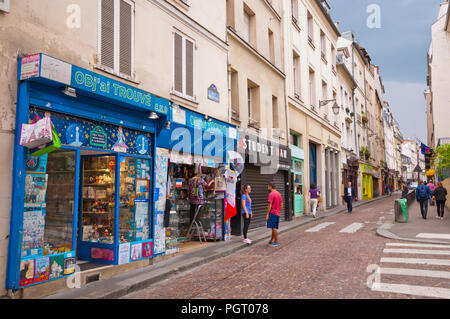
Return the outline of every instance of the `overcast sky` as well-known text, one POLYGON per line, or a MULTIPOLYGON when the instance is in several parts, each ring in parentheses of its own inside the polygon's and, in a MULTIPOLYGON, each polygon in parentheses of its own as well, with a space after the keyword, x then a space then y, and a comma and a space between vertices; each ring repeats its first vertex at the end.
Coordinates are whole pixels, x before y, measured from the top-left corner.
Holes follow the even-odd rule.
POLYGON ((417 138, 426 143, 427 139, 425 99, 423 93, 426 88, 427 65, 426 58, 431 39, 431 26, 437 19, 440 4, 444 0, 327 0, 331 7, 331 14, 334 21, 338 21, 340 31, 353 30, 360 45, 366 48, 372 59, 372 63, 380 66, 380 71, 386 92, 385 98, 390 104, 391 111, 400 124, 400 128, 405 138, 417 138), (367 22, 369 16, 373 17, 374 11, 366 12, 371 4, 377 5, 380 10, 380 28, 369 28, 367 22))

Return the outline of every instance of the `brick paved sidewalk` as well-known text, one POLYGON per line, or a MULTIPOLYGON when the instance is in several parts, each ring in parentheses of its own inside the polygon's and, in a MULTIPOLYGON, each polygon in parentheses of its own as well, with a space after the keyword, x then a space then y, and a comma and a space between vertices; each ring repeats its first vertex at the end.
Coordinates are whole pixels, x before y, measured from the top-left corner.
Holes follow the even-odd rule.
POLYGON ((450 244, 450 212, 445 208, 443 221, 436 219, 437 214, 437 210, 436 206, 428 206, 427 220, 423 220, 420 210, 420 205, 416 201, 408 207, 408 223, 396 223, 393 215, 393 220, 386 223, 379 228, 378 227, 377 233, 382 236, 393 239, 433 243, 450 244))
MULTIPOLYGON (((91 299, 118 298, 147 287, 151 285, 178 274, 182 272, 207 263, 219 258, 224 257, 240 250, 248 247, 248 245, 242 242, 242 237, 233 235, 230 241, 212 244, 198 250, 177 256, 158 262, 146 267, 118 275, 111 278, 94 282, 77 289, 69 289, 63 292, 49 296, 43 299, 91 299)), ((307 224, 347 211, 346 207, 342 206, 322 212, 318 212, 316 218, 306 216, 302 216, 290 221, 280 223, 279 233, 281 234, 307 224)), ((255 244, 259 242, 269 240, 271 232, 267 228, 263 227, 249 232, 249 236, 255 244)), ((387 196, 380 196, 375 199, 367 201, 359 201, 354 203, 354 208, 385 198, 387 196)), ((398 198, 398 193, 397 196, 392 196, 394 207, 394 199, 398 198)))

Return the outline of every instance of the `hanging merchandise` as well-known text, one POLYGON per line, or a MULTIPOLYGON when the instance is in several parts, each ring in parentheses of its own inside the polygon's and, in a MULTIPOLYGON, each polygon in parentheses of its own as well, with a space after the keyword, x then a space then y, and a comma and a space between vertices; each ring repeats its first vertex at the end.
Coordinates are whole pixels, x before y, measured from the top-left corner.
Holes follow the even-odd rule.
POLYGON ((45 145, 53 140, 52 130, 52 126, 51 122, 50 117, 46 116, 42 119, 37 115, 36 115, 31 124, 22 124, 21 131, 20 141, 20 145, 31 149, 36 148, 40 146, 45 145))
POLYGON ((231 151, 228 151, 229 155, 230 163, 226 170, 224 175, 226 180, 226 189, 225 212, 225 217, 224 219, 226 223, 230 218, 236 215, 237 211, 236 210, 236 185, 238 177, 244 169, 244 161, 239 153, 231 151))
POLYGON ((56 150, 60 148, 61 146, 61 142, 59 138, 58 134, 50 120, 50 115, 45 114, 45 118, 50 122, 52 138, 51 141, 46 144, 39 146, 38 147, 31 150, 31 155, 37 157, 47 154, 56 150))

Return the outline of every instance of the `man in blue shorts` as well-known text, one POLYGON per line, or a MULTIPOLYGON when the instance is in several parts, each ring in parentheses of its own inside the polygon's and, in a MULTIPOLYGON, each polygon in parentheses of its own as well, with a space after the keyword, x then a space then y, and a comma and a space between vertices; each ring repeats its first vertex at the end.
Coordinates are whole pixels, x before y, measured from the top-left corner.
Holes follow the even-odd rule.
POLYGON ((273 183, 269 183, 268 188, 269 192, 268 203, 268 207, 266 217, 267 224, 267 228, 272 229, 272 234, 271 239, 268 246, 275 247, 279 247, 278 238, 278 233, 279 221, 283 204, 282 197, 280 193, 275 189, 275 185, 273 183))

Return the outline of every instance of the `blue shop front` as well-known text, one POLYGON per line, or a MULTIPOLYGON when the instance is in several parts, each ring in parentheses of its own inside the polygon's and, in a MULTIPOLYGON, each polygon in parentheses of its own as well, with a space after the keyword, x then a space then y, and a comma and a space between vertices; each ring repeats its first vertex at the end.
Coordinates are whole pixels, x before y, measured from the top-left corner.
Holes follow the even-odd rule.
POLYGON ((155 158, 155 192, 159 194, 155 204, 155 212, 156 216, 154 241, 155 253, 163 253, 167 254, 176 253, 179 249, 179 244, 186 240, 191 219, 191 205, 189 199, 189 180, 199 173, 206 183, 210 184, 211 180, 215 180, 213 184, 205 188, 203 208, 199 210, 199 219, 202 227, 199 232, 195 229, 192 238, 215 241, 229 239, 230 234, 229 221, 224 222, 224 199, 226 187, 223 172, 224 164, 228 162, 228 151, 235 151, 238 133, 235 126, 171 103, 170 112, 170 122, 157 137, 157 146, 155 158))
POLYGON ((36 54, 18 60, 18 99, 16 113, 16 129, 14 151, 12 201, 6 287, 13 290, 65 277, 74 273, 76 264, 80 261, 119 265, 154 257, 154 173, 156 136, 170 119, 169 101, 119 81, 70 64, 44 54, 36 54), (62 146, 56 150, 38 157, 31 155, 34 151, 20 145, 21 126, 46 117, 50 118, 62 146))

